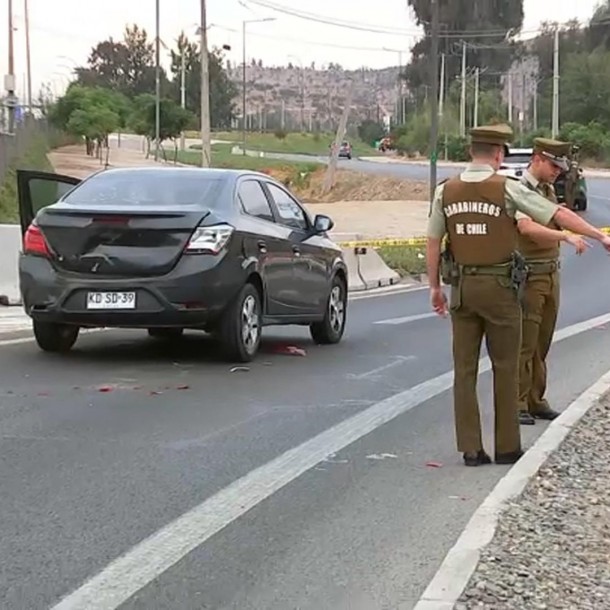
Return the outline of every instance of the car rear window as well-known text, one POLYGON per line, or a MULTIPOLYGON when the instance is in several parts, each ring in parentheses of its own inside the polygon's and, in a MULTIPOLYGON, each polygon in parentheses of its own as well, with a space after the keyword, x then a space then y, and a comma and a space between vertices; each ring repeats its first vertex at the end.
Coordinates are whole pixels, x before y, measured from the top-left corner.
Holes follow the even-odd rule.
POLYGON ((509 164, 528 164, 531 160, 531 155, 527 154, 510 154, 505 156, 504 163, 509 164))
POLYGON ((162 171, 151 172, 100 173, 81 183, 62 200, 66 203, 82 205, 107 205, 177 207, 199 204, 208 208, 215 208, 219 206, 219 193, 224 181, 217 177, 209 177, 186 172, 162 171))

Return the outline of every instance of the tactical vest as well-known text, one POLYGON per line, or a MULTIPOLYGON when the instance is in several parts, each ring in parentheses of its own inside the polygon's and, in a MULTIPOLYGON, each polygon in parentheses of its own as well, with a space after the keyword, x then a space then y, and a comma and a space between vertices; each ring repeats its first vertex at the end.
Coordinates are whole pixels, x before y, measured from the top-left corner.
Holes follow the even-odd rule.
MULTIPOLYGON (((560 241, 550 245, 546 244, 541 245, 530 238, 519 233, 518 248, 521 253, 527 260, 534 261, 538 261, 557 260, 560 255, 560 241)), ((540 188, 542 192, 540 194, 556 204, 557 202, 553 187, 547 184, 541 183, 540 188)), ((557 230, 562 228, 552 220, 546 227, 557 230)), ((537 191, 529 181, 525 180, 521 182, 531 190, 537 191)))
POLYGON ((512 254, 517 248, 518 233, 515 220, 506 214, 505 193, 506 177, 495 174, 481 182, 467 182, 455 177, 447 181, 444 186, 442 205, 454 259, 459 265, 478 266, 488 266, 509 263, 512 254))

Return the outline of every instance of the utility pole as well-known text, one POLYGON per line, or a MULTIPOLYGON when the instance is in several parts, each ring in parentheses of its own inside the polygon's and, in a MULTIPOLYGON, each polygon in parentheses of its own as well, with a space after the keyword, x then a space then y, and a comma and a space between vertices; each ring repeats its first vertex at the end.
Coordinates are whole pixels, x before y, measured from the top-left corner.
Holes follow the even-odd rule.
POLYGON ((242 154, 246 156, 246 132, 247 128, 246 119, 246 88, 247 84, 246 69, 246 26, 247 22, 244 20, 242 24, 242 117, 243 115, 242 124, 242 154))
POLYGON ((343 141, 346 129, 354 92, 355 88, 355 81, 352 80, 343 112, 340 123, 337 130, 335 140, 332 148, 329 162, 323 186, 323 193, 325 194, 329 192, 334 185, 334 179, 338 160, 338 156, 341 142, 343 141))
POLYGON ((512 73, 513 72, 509 71, 508 76, 508 120, 509 124, 512 124, 513 116, 513 100, 512 77, 512 73))
POLYGON ((209 60, 207 38, 207 27, 206 0, 200 0, 201 14, 200 47, 201 79, 201 142, 202 150, 201 167, 211 167, 211 137, 210 130, 211 126, 210 113, 209 71, 209 60))
POLYGON ((533 94, 533 127, 534 131, 538 131, 538 80, 535 83, 533 94))
POLYGON ((26 59, 27 81, 27 100, 29 112, 32 113, 32 89, 31 66, 31 51, 30 38, 29 15, 29 0, 24 0, 25 24, 26 48, 26 59))
POLYGON ((439 99, 439 110, 438 114, 442 120, 444 112, 445 82, 445 56, 444 52, 441 56, 440 86, 439 99))
POLYGON ((156 82, 155 105, 155 137, 156 141, 155 152, 155 161, 159 161, 160 135, 160 0, 156 0, 156 28, 155 51, 155 78, 156 82))
MULTIPOLYGON (((181 51, 181 106, 184 110, 186 107, 186 72, 185 51, 184 46, 181 51)), ((185 149, 185 135, 183 130, 181 133, 181 150, 184 151, 185 149)))
POLYGON ((479 93, 480 73, 480 69, 477 67, 475 71, 475 87, 474 110, 474 127, 479 127, 479 93))
POLYGON ((526 100, 525 87, 526 83, 525 78, 525 73, 522 67, 521 78, 521 97, 520 104, 521 108, 519 114, 520 143, 521 146, 523 146, 524 136, 524 124, 525 118, 526 100))
POLYGON ((465 138, 466 134, 466 58, 466 43, 464 40, 463 43, 461 77, 461 93, 460 116, 460 135, 465 138))
POLYGON ((5 79, 5 88, 8 94, 8 110, 9 114, 8 129, 9 134, 14 132, 15 114, 15 103, 16 105, 15 92, 16 86, 14 70, 14 42, 13 19, 13 13, 12 0, 8 0, 8 73, 5 79))
POLYGON ((553 95, 552 118, 552 138, 556 138, 559 131, 559 27, 556 27, 554 41, 553 68, 553 95))
POLYGON ((431 54, 430 77, 432 89, 431 96, 431 119, 430 142, 430 200, 432 201, 436 187, 437 177, 437 153, 439 122, 438 104, 439 86, 438 60, 439 52, 439 0, 431 0, 432 4, 431 54))

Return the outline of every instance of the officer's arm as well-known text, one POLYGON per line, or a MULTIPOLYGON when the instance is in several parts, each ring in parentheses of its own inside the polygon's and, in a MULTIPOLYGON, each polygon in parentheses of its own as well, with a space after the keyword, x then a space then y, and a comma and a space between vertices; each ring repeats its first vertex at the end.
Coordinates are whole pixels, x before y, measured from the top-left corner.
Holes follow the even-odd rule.
POLYGON ((506 183, 506 196, 519 211, 531 217, 534 221, 547 226, 552 219, 563 229, 569 230, 580 235, 586 236, 601 242, 606 247, 610 247, 609 241, 606 235, 585 221, 572 211, 554 204, 534 191, 517 181, 508 179, 506 183))
POLYGON ((540 224, 534 221, 528 216, 518 211, 516 217, 518 230, 523 235, 531 239, 542 246, 557 244, 558 240, 564 242, 568 240, 568 235, 562 231, 551 229, 540 224))
POLYGON ((440 266, 441 244, 442 240, 446 233, 446 222, 442 207, 443 184, 436 189, 429 213, 427 231, 426 258, 428 279, 430 288, 434 290, 440 288, 440 266))
POLYGON ((569 230, 575 233, 603 242, 607 241, 607 236, 598 229, 588 223, 570 209, 563 207, 558 207, 556 213, 553 217, 556 223, 564 229, 569 230))

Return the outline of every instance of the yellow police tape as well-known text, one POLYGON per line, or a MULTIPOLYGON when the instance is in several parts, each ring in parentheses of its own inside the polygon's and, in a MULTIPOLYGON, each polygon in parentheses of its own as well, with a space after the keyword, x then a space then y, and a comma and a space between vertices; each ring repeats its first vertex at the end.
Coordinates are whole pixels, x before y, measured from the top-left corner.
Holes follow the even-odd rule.
MULTIPOLYGON (((357 247, 386 247, 407 246, 418 247, 425 246, 427 239, 424 237, 412 237, 414 238, 390 239, 376 239, 353 241, 342 241, 337 243, 342 247, 348 248, 357 247)), ((598 227, 599 230, 606 234, 610 234, 610 227, 598 227)), ((568 233, 573 233, 569 231, 565 231, 568 233)))

